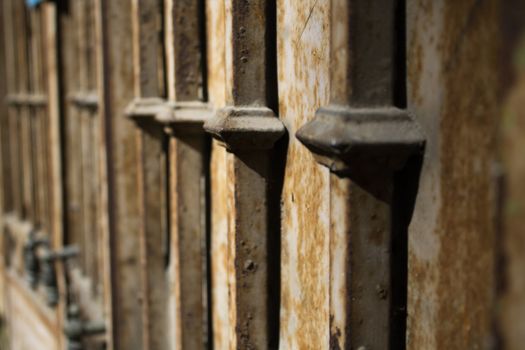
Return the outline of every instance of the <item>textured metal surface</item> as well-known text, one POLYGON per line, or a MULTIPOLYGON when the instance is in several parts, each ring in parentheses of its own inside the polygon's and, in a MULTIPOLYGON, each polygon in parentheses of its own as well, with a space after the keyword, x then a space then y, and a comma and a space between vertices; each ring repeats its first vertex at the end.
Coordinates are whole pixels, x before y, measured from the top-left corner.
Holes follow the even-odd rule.
POLYGON ((168 88, 168 98, 172 101, 196 101, 205 99, 206 91, 205 83, 203 71, 206 67, 205 56, 205 41, 202 39, 206 36, 203 32, 205 19, 203 15, 204 11, 204 0, 191 1, 169 0, 165 2, 165 26, 166 60, 168 88))
POLYGON ((491 328, 494 292, 494 242, 491 166, 495 150, 494 137, 499 116, 497 105, 499 34, 499 1, 419 1, 409 2, 407 17, 408 31, 408 108, 414 112, 427 137, 427 144, 414 212, 408 235, 408 309, 407 348, 418 349, 424 347, 457 349, 490 347, 492 343, 491 328), (478 52, 480 42, 484 44, 483 55, 478 52))
POLYGON ((186 1, 172 0, 165 2, 165 40, 168 107, 163 113, 157 114, 157 120, 165 125, 169 136, 169 198, 171 239, 170 243, 170 260, 168 268, 168 278, 170 285, 170 319, 174 332, 170 335, 172 349, 211 348, 210 319, 209 321, 211 302, 208 288, 210 288, 208 255, 209 245, 209 191, 207 187, 209 183, 209 138, 204 132, 202 124, 214 114, 205 101, 207 96, 206 78, 206 63, 204 1, 186 1))
POLYGON ((271 70, 273 58, 270 56, 271 44, 266 35, 271 31, 271 18, 276 14, 268 12, 272 9, 270 4, 265 1, 256 1, 249 3, 242 1, 232 0, 226 2, 227 6, 226 19, 226 33, 225 37, 227 48, 226 58, 227 82, 227 96, 231 105, 218 111, 214 118, 205 123, 205 129, 232 151, 236 149, 245 150, 249 148, 256 149, 269 149, 285 132, 284 126, 275 116, 271 109, 272 99, 272 75, 276 73, 271 70))
POLYGON ((270 223, 270 208, 277 203, 271 203, 269 149, 277 139, 284 134, 284 127, 271 110, 272 96, 269 91, 272 87, 272 59, 270 55, 271 45, 267 38, 275 15, 268 1, 255 1, 248 3, 244 1, 232 0, 225 3, 226 95, 229 106, 218 110, 214 118, 206 122, 204 127, 233 154, 226 155, 228 223, 227 239, 228 243, 225 265, 227 273, 228 305, 228 318, 229 328, 225 345, 230 349, 242 349, 275 347, 278 341, 277 323, 278 305, 270 299, 270 291, 277 280, 272 276, 269 261, 276 252, 268 242, 280 232, 270 223))
MULTIPOLYGON (((76 57, 68 51, 56 62, 56 50, 41 51, 40 47, 57 48, 53 22, 68 27, 68 5, 60 8, 66 16, 56 21, 52 1, 29 11, 20 0, 2 0, 4 37, 11 50, 6 50, 7 115, 0 130, 4 185, 3 246, 5 253, 6 314, 13 336, 31 330, 34 337, 14 337, 14 349, 63 348, 63 302, 56 311, 46 307, 40 286, 32 291, 24 280, 23 248, 30 231, 51 232, 53 249, 72 239, 95 253, 82 255, 81 263, 98 283, 97 299, 81 270, 74 268, 70 275, 87 320, 106 320, 108 349, 193 348, 240 349, 245 348, 316 349, 403 346, 406 311, 406 346, 410 349, 481 349, 495 346, 494 315, 498 312, 500 345, 518 350, 523 344, 522 221, 522 80, 520 75, 500 121, 499 73, 512 74, 508 60, 503 65, 497 56, 511 56, 500 30, 512 27, 509 12, 500 13, 500 4, 517 17, 517 1, 485 0, 424 0, 396 1, 332 0, 278 1, 93 0, 91 10, 77 13, 86 24, 94 10, 93 30, 61 32, 59 42, 92 54, 76 57), (508 184, 502 241, 494 229, 496 189, 492 172, 497 150, 497 125, 501 125, 500 143, 508 184), (409 159, 408 166, 392 178, 392 169, 399 169, 409 155, 420 150, 422 131, 426 140, 424 159, 409 159), (59 111, 63 105, 66 116, 64 154, 60 153, 59 111), (497 280, 495 250, 506 258, 504 281, 497 280), (302 138, 318 156, 314 157, 294 136, 305 123, 311 128, 302 138), (213 116, 207 127, 219 140, 210 143, 201 126, 213 116), (364 176, 345 178, 334 173, 349 175, 348 163, 364 176), (365 172, 366 154, 372 154, 376 165, 365 172), (64 80, 58 91, 58 73, 79 79, 64 80), (406 44, 407 72, 400 64, 406 44), (68 199, 64 218, 61 211, 61 198, 68 199), (394 7, 406 3, 406 17, 394 7), (397 28, 405 20, 408 38, 397 28), (501 303, 495 303, 496 283, 501 294, 501 303), (408 76, 406 103, 403 83, 406 72, 408 76), (62 223, 72 236, 62 236, 62 223), (18 39, 32 36, 30 44, 18 39)), ((85 1, 68 2, 72 9, 84 8, 85 1)), ((56 264, 57 276, 63 276, 62 264, 56 264)), ((58 280, 61 302, 66 291, 58 280)))
POLYGON ((201 123, 199 132, 193 133, 175 128, 178 137, 170 139, 170 190, 172 218, 171 224, 172 228, 170 263, 170 283, 173 324, 175 331, 172 335, 173 347, 177 349, 184 349, 188 347, 199 348, 204 348, 209 345, 208 314, 209 302, 207 292, 208 283, 207 278, 207 237, 208 223, 206 215, 206 203, 208 199, 206 186, 207 166, 206 162, 207 156, 208 141, 203 132, 201 123))
POLYGON ((212 134, 225 147, 231 151, 253 149, 269 149, 273 147, 276 141, 284 135, 285 131, 283 125, 276 117, 273 111, 266 107, 227 107, 222 109, 217 112, 214 118, 209 120, 205 124, 206 131, 212 134))
MULTIPOLYGON (((406 308, 404 297, 405 285, 394 280, 403 281, 406 261, 398 259, 394 247, 396 231, 403 232, 404 228, 396 229, 395 223, 401 221, 392 216, 401 214, 394 202, 394 172, 403 168, 408 158, 423 151, 424 137, 413 117, 403 110, 405 97, 404 79, 396 82, 396 76, 405 71, 404 53, 399 51, 404 49, 404 28, 403 3, 388 1, 336 1, 331 1, 332 17, 331 38, 330 105, 317 110, 315 119, 302 126, 296 136, 314 155, 320 163, 329 167, 332 172, 349 177, 352 181, 331 177, 330 284, 330 347, 335 349, 344 348, 386 348, 404 345, 404 318, 395 318, 398 314, 403 316, 406 308), (397 271, 401 274, 394 278, 393 271, 397 271)), ((407 243, 398 238, 401 247, 407 243)))
MULTIPOLYGON (((211 273, 213 277, 211 281, 211 292, 212 300, 211 311, 213 332, 212 336, 214 348, 219 349, 229 349, 228 340, 230 332, 233 328, 228 318, 229 303, 223 301, 228 300, 228 280, 227 267, 228 245, 228 229, 230 225, 228 219, 228 186, 226 162, 227 155, 226 148, 219 146, 215 140, 212 144, 210 164, 210 193, 214 193, 210 199, 211 232, 210 237, 211 273)), ((210 104, 214 109, 223 107, 226 103, 226 96, 225 43, 224 39, 225 31, 225 3, 221 1, 206 1, 206 15, 207 59, 208 93, 210 104)))
MULTIPOLYGON (((330 222, 329 171, 315 162, 310 153, 294 137, 290 136, 287 153, 282 194, 281 304, 280 319, 280 349, 308 348, 325 349, 329 341, 329 237, 330 222)), ((283 1, 277 1, 277 47, 278 63, 279 115, 288 130, 289 135, 294 135, 298 128, 314 117, 315 110, 320 106, 328 103, 329 81, 329 50, 330 10, 329 1, 323 0, 301 1, 283 1)))
POLYGON ((318 109, 315 119, 301 128, 295 136, 314 153, 318 161, 335 173, 353 176, 362 176, 361 174, 377 172, 383 169, 399 170, 410 156, 421 153, 424 147, 424 137, 414 118, 405 111, 394 106, 386 107, 369 106, 368 108, 356 108, 338 105, 331 105, 318 109))

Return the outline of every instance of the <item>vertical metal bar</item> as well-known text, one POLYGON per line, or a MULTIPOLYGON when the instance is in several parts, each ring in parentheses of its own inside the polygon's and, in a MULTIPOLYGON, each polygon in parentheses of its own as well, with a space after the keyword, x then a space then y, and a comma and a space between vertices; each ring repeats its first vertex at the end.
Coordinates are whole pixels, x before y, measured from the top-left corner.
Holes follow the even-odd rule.
MULTIPOLYGON (((138 122, 136 132, 136 143, 139 156, 138 163, 139 184, 138 195, 140 203, 141 221, 140 243, 143 302, 142 306, 143 320, 143 349, 157 349, 166 348, 168 336, 167 331, 167 315, 166 302, 167 292, 164 249, 166 229, 162 224, 167 213, 162 201, 166 189, 163 185, 163 163, 165 159, 165 153, 163 147, 163 134, 162 127, 151 121, 138 122)), ((156 0, 139 1, 133 0, 132 4, 134 80, 135 97, 141 99, 159 96, 158 67, 159 38, 160 2, 156 0)))
MULTIPOLYGON (((8 206, 8 196, 9 190, 6 181, 6 165, 9 164, 6 155, 6 129, 7 111, 5 99, 7 95, 6 58, 5 31, 3 26, 4 20, 4 13, 3 2, 0 6, 0 21, 3 23, 0 26, 0 49, 2 53, 0 55, 0 76, 4 77, 0 83, 0 163, 0 216, 0 230, 3 230, 3 216, 5 213, 8 206)), ((3 261, 0 261, 0 272, 3 284, 4 276, 4 266, 3 261)), ((4 312, 3 300, 0 303, 0 312, 4 312)), ((2 238, 0 238, 0 249, 3 248, 2 238)), ((0 287, 3 289, 3 285, 0 287)), ((1 296, 3 298, 3 292, 1 296)))
MULTIPOLYGON (((47 47, 55 45, 57 38, 56 23, 51 22, 55 17, 54 11, 51 11, 46 8, 42 10, 41 18, 39 26, 41 33, 38 50, 40 56, 39 65, 40 74, 39 89, 47 100, 47 108, 42 106, 39 110, 41 114, 38 121, 40 130, 40 142, 37 146, 47 156, 39 162, 42 186, 41 192, 41 204, 42 226, 51 237, 53 219, 52 215, 53 211, 51 207, 46 204, 51 202, 52 194, 52 187, 53 180, 52 176, 53 166, 52 161, 53 157, 52 153, 54 149, 51 145, 51 132, 48 127, 53 119, 51 113, 55 111, 58 106, 50 104, 59 102, 51 99, 59 96, 50 96, 49 93, 53 82, 57 82, 58 77, 46 76, 50 72, 47 67, 52 67, 53 61, 57 59, 56 54, 47 56, 47 47)), ((61 140, 56 141, 61 142, 61 140)))
MULTIPOLYGON (((91 167, 89 171, 91 175, 86 188, 89 199, 90 225, 90 229, 87 234, 91 243, 87 251, 89 263, 92 267, 89 274, 92 291, 94 295, 99 296, 101 291, 101 285, 100 281, 102 273, 101 253, 100 240, 102 228, 100 224, 101 218, 101 204, 102 198, 99 192, 101 184, 101 178, 100 159, 102 156, 101 152, 96 151, 101 143, 100 110, 100 99, 98 99, 99 104, 93 108, 84 107, 87 113, 89 132, 89 146, 91 150, 89 154, 91 167)), ((94 92, 95 96, 98 87, 97 64, 97 46, 96 23, 95 19, 97 7, 94 0, 88 0, 88 7, 86 13, 86 68, 87 74, 85 94, 90 94, 94 92)))
MULTIPOLYGON (((45 46, 45 54, 44 58, 45 66, 42 70, 46 72, 45 85, 45 89, 47 92, 47 120, 48 124, 45 129, 49 143, 48 148, 49 189, 50 236, 52 244, 55 248, 62 247, 64 239, 63 232, 64 214, 63 209, 62 174, 61 139, 60 132, 61 128, 59 98, 58 73, 58 62, 57 51, 58 47, 57 28, 57 21, 56 4, 49 3, 43 5, 42 9, 43 25, 42 39, 45 46)), ((61 348, 64 346, 60 335, 63 324, 63 318, 65 314, 65 306, 62 302, 57 309, 58 317, 58 323, 55 335, 57 339, 57 346, 61 348)), ((58 278, 59 290, 64 293, 64 282, 62 278, 58 278)), ((62 267, 58 267, 57 271, 59 276, 63 276, 62 271, 62 267)))
MULTIPOLYGON (((10 106, 9 111, 10 146, 11 158, 13 162, 11 165, 11 174, 13 193, 13 205, 15 213, 21 217, 22 215, 22 183, 21 160, 21 153, 19 127, 19 112, 18 107, 10 106)), ((9 77, 9 93, 19 93, 19 82, 17 79, 19 68, 19 62, 16 58, 18 29, 19 23, 17 16, 18 11, 16 5, 10 1, 8 5, 6 1, 6 21, 5 28, 7 28, 6 39, 10 48, 7 52, 7 64, 12 68, 7 70, 11 73, 9 77)))
POLYGON ((273 313, 269 296, 270 284, 279 278, 268 274, 268 259, 274 259, 280 252, 269 252, 268 240, 270 235, 279 235, 278 231, 273 233, 268 223, 269 207, 269 150, 284 133, 284 127, 270 108, 269 85, 271 62, 268 53, 270 42, 276 39, 269 37, 269 25, 268 16, 273 16, 271 2, 263 0, 248 2, 237 0, 226 1, 226 50, 227 93, 230 106, 219 110, 214 118, 205 123, 205 128, 233 154, 227 158, 228 177, 232 184, 228 205, 231 211, 232 220, 228 235, 229 252, 227 262, 229 285, 229 320, 233 333, 229 335, 229 345, 231 349, 265 348, 274 342, 277 335, 272 333, 270 324, 279 320, 271 319, 273 313))
MULTIPOLYGON (((91 276, 93 267, 91 259, 92 253, 92 243, 91 236, 93 233, 90 193, 91 182, 94 181, 92 170, 92 164, 91 160, 92 152, 91 146, 90 123, 91 116, 88 110, 82 109, 78 109, 79 129, 79 139, 77 140, 79 153, 80 179, 79 187, 81 200, 80 238, 81 254, 80 252, 81 270, 87 276, 91 276)), ((81 0, 78 5, 78 19, 77 36, 78 46, 77 65, 79 73, 79 91, 84 92, 89 89, 88 82, 89 71, 87 66, 88 62, 88 43, 89 37, 88 33, 90 29, 88 26, 89 10, 89 0, 81 0)))
POLYGON ((171 317, 175 331, 171 338, 174 349, 200 348, 209 348, 208 317, 207 245, 206 241, 208 229, 207 218, 207 169, 209 141, 202 127, 203 122, 210 114, 202 100, 205 94, 204 77, 205 67, 203 63, 204 54, 203 29, 203 1, 193 1, 171 0, 165 2, 165 33, 168 104, 173 105, 175 109, 167 122, 170 136, 169 143, 170 204, 171 242, 169 275, 171 287, 176 293, 170 295, 170 303, 173 307, 171 317), (188 123, 179 117, 181 113, 190 115, 194 120, 188 123))
MULTIPOLYGON (((95 293, 98 281, 99 260, 98 237, 98 220, 100 199, 98 193, 100 182, 100 174, 98 169, 100 152, 92 151, 97 149, 99 131, 99 111, 97 107, 89 107, 81 104, 76 108, 80 108, 82 128, 83 192, 84 246, 85 276, 89 277, 92 289, 95 293)), ((80 29, 82 44, 80 55, 81 79, 79 92, 85 96, 96 90, 95 42, 94 9, 94 0, 86 0, 83 4, 83 13, 81 18, 80 29)))
MULTIPOLYGON (((118 342, 115 338, 119 328, 114 325, 120 320, 119 308, 130 302, 117 301, 118 290, 114 283, 118 275, 115 272, 118 268, 115 250, 116 234, 115 225, 110 221, 114 219, 112 206, 115 202, 110 202, 113 198, 110 192, 113 187, 113 179, 110 175, 111 168, 109 162, 112 156, 110 139, 109 135, 111 131, 109 117, 107 113, 111 111, 107 98, 109 94, 106 88, 106 80, 109 75, 107 68, 109 52, 105 45, 108 38, 105 34, 106 26, 103 15, 104 8, 102 0, 93 0, 94 53, 94 68, 92 72, 95 77, 94 87, 98 102, 97 119, 95 125, 98 136, 94 146, 97 156, 99 184, 98 189, 99 208, 97 219, 98 223, 97 228, 99 260, 100 276, 100 294, 103 300, 102 310, 105 317, 106 341, 107 349, 119 349, 118 342)), ((130 337, 129 341, 135 341, 135 337, 130 337)), ((126 299, 133 301, 133 296, 126 299)), ((124 345, 130 345, 123 341, 124 345)))
MULTIPOLYGON (((47 135, 48 115, 46 105, 33 107, 32 125, 33 141, 32 145, 33 151, 33 155, 35 210, 35 224, 39 226, 48 234, 50 233, 50 220, 48 208, 48 198, 47 193, 50 187, 50 182, 46 183, 46 169, 51 160, 50 155, 47 135)), ((31 28, 32 32, 31 55, 31 60, 33 61, 32 84, 32 94, 42 96, 46 96, 46 81, 45 76, 47 72, 43 67, 46 61, 44 44, 45 34, 45 14, 43 10, 31 13, 31 28)))
POLYGON ((157 57, 159 37, 158 36, 159 26, 158 19, 159 21, 160 2, 157 0, 145 0, 147 1, 132 0, 133 28, 133 38, 134 80, 135 96, 140 98, 153 97, 157 97, 159 93, 158 89, 159 85, 157 80, 158 62, 157 57))
POLYGON ((140 158, 136 145, 136 126, 124 117, 124 108, 134 96, 134 87, 129 82, 134 73, 133 43, 128 34, 132 32, 132 8, 129 0, 102 1, 97 0, 98 8, 97 15, 100 31, 98 36, 101 49, 99 56, 100 63, 99 80, 99 94, 101 105, 103 140, 101 147, 106 169, 107 191, 108 234, 106 239, 108 249, 105 275, 109 277, 106 294, 109 298, 106 308, 111 311, 110 341, 115 349, 143 349, 142 293, 137 273, 140 269, 140 247, 139 240, 142 223, 139 219, 141 212, 137 190, 139 186, 138 169, 137 165, 140 158))
MULTIPOLYGON (((330 344, 337 344, 343 349, 364 347, 383 349, 389 348, 391 285, 389 271, 391 252, 390 232, 391 228, 390 210, 392 191, 390 174, 384 174, 371 181, 370 185, 362 187, 351 181, 331 175, 331 220, 332 224, 330 270, 330 344)), ((370 107, 393 105, 394 77, 395 64, 394 59, 395 33, 394 28, 395 0, 360 1, 332 0, 331 98, 333 104, 370 107)))
POLYGON ((137 144, 140 149, 139 177, 141 184, 139 188, 139 197, 141 197, 143 228, 141 247, 141 264, 143 289, 144 349, 157 349, 166 348, 168 336, 167 323, 166 295, 167 291, 165 268, 165 231, 163 215, 166 215, 163 197, 165 195, 163 183, 163 162, 165 158, 165 153, 163 147, 163 131, 158 125, 142 125, 138 132, 137 144))
POLYGON ((343 349, 365 347, 389 349, 390 327, 390 301, 392 293, 390 280, 391 240, 390 234, 391 226, 390 210, 392 190, 391 182, 378 176, 374 189, 377 193, 371 194, 368 186, 362 187, 349 180, 333 174, 331 178, 331 222, 332 228, 330 245, 331 249, 330 264, 330 344, 337 344, 343 349))
MULTIPOLYGON (((33 207, 33 200, 32 183, 33 175, 31 163, 30 132, 30 115, 29 106, 23 105, 19 107, 19 122, 20 142, 22 181, 22 218, 32 220, 34 216, 33 207)), ((27 94, 30 93, 30 84, 29 86, 30 77, 28 51, 29 46, 28 19, 27 9, 23 3, 17 3, 18 9, 16 17, 17 21, 17 44, 16 51, 18 68, 17 73, 18 87, 19 91, 27 94)))
POLYGON ((171 261, 173 272, 171 282, 176 292, 174 296, 175 315, 174 319, 176 332, 174 339, 176 349, 195 348, 205 348, 208 341, 207 337, 206 258, 206 209, 205 205, 206 195, 206 175, 205 151, 207 143, 202 133, 186 134, 172 138, 170 150, 171 187, 170 196, 172 203, 172 244, 171 261))
POLYGON ((396 87, 396 70, 401 69, 396 61, 397 40, 396 25, 396 5, 401 2, 397 0, 378 0, 370 1, 356 0, 352 1, 344 0, 332 0, 331 42, 332 46, 330 57, 332 62, 330 75, 331 79, 331 89, 330 100, 334 104, 369 107, 373 106, 393 106, 396 87))
POLYGON ((199 0, 191 2, 180 0, 171 0, 166 2, 166 17, 165 21, 166 27, 166 44, 167 60, 168 72, 172 73, 167 75, 169 80, 168 89, 168 96, 169 100, 178 102, 189 101, 197 101, 202 100, 205 88, 203 85, 203 57, 204 44, 201 39, 203 23, 204 19, 201 14, 204 4, 204 0, 199 0))
MULTIPOLYGON (((314 154, 319 162, 332 170, 331 180, 330 285, 330 345, 335 348, 367 348, 387 349, 397 342, 394 337, 404 337, 404 326, 400 334, 392 334, 392 322, 404 322, 404 317, 398 318, 397 304, 393 302, 393 285, 392 264, 402 263, 393 260, 393 179, 394 173, 402 168, 409 157, 422 151, 424 140, 417 125, 405 110, 404 65, 404 2, 396 0, 332 0, 331 47, 331 88, 330 105, 319 109, 315 118, 300 129, 296 135, 314 154)), ((407 285, 396 285, 395 288, 405 289, 407 285)))
MULTIPOLYGON (((3 147, 2 147, 4 166, 2 169, 4 174, 3 179, 4 192, 3 193, 5 202, 4 211, 10 211, 15 209, 15 188, 12 177, 13 168, 17 163, 11 159, 12 136, 10 130, 10 122, 12 118, 13 111, 12 107, 6 106, 2 124, 2 139, 3 147)), ((13 46, 12 42, 13 38, 12 34, 13 26, 10 1, 5 1, 0 5, 2 8, 2 38, 4 50, 3 56, 4 60, 3 62, 5 89, 5 94, 14 92, 13 55, 13 46)))
MULTIPOLYGON (((42 225, 42 218, 40 206, 41 184, 39 161, 45 160, 45 156, 37 155, 38 144, 38 140, 40 132, 39 128, 40 112, 37 107, 30 106, 29 108, 29 125, 31 157, 30 161, 33 172, 32 181, 32 190, 34 211, 33 222, 36 225, 42 225)), ((40 77, 39 60, 41 57, 38 53, 38 47, 39 37, 42 33, 38 24, 40 16, 40 11, 30 11, 28 14, 28 29, 29 35, 28 50, 30 93, 32 95, 41 92, 39 84, 40 77)))
MULTIPOLYGON (((7 121, 7 113, 6 102, 8 79, 6 71, 6 52, 7 47, 5 39, 6 28, 4 28, 5 22, 5 14, 4 1, 0 6, 0 31, 0 76, 4 77, 0 82, 0 173, 0 232, 2 233, 0 237, 0 251, 5 252, 6 242, 5 217, 10 208, 10 191, 9 180, 6 169, 9 165, 9 159, 6 151, 8 146, 7 121)), ((5 316, 7 311, 6 284, 6 256, 4 254, 0 261, 0 312, 5 316)))
MULTIPOLYGON (((76 244, 80 245, 83 230, 82 217, 81 174, 81 156, 80 151, 81 141, 80 114, 75 105, 69 103, 65 103, 64 134, 65 188, 67 198, 66 217, 65 223, 67 230, 66 244, 76 244)), ((62 91, 67 95, 79 90, 80 76, 80 70, 78 57, 80 53, 80 42, 78 35, 80 24, 79 18, 80 2, 72 2, 68 7, 68 12, 60 16, 61 26, 60 38, 61 44, 61 54, 63 79, 62 80, 62 91)))

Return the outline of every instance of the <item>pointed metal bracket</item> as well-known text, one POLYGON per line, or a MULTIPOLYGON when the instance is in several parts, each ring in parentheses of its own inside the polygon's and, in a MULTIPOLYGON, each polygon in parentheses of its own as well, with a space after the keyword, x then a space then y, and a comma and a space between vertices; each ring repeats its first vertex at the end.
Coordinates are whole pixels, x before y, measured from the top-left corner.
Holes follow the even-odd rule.
POLYGON ((318 162, 328 167, 332 172, 342 175, 348 175, 369 173, 373 171, 399 170, 410 156, 423 152, 425 138, 414 117, 405 110, 391 107, 356 108, 347 106, 330 105, 317 110, 315 118, 299 129, 296 136, 314 155, 318 162))
POLYGON ((205 130, 218 140, 230 151, 238 150, 257 149, 268 149, 272 148, 276 141, 285 134, 285 128, 281 121, 277 118, 272 110, 266 107, 238 107, 230 106, 217 111, 215 117, 207 121, 204 125, 205 130))
POLYGON ((172 131, 177 130, 192 131, 203 132, 203 125, 205 121, 211 118, 213 112, 207 103, 199 101, 177 102, 169 102, 159 98, 141 98, 133 101, 126 109, 125 114, 139 124, 147 121, 156 122, 167 127, 172 131))

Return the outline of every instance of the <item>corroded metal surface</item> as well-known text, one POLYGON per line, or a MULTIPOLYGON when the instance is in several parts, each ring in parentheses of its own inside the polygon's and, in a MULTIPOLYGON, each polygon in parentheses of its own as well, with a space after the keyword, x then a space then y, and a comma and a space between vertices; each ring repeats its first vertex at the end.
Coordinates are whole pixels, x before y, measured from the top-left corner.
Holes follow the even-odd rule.
POLYGON ((170 0, 166 2, 165 24, 166 22, 166 49, 167 53, 166 58, 168 84, 168 96, 170 100, 174 100, 179 102, 186 101, 195 101, 204 99, 206 95, 206 87, 203 87, 204 80, 203 69, 205 69, 204 40, 202 40, 206 34, 203 31, 205 19, 203 15, 204 0, 189 1, 170 0))
MULTIPOLYGON (((211 226, 211 273, 212 303, 211 308, 213 332, 213 343, 215 349, 229 349, 228 337, 232 328, 229 322, 228 316, 229 304, 225 302, 228 298, 228 277, 227 273, 228 239, 228 230, 230 226, 228 215, 228 202, 227 157, 226 149, 213 142, 210 163, 210 192, 212 193, 210 206, 211 226)), ((206 1, 207 54, 208 90, 208 94, 211 105, 216 109, 224 106, 226 102, 225 39, 225 4, 221 1, 206 1)))
POLYGON ((427 146, 414 213, 409 233, 408 319, 407 342, 409 349, 418 349, 422 347, 458 349, 490 347, 492 342, 491 325, 494 277, 494 233, 492 221, 491 161, 494 155, 494 136, 498 115, 496 93, 498 64, 498 1, 417 1, 409 4, 407 20, 408 26, 408 107, 414 111, 427 136, 427 146), (481 42, 484 48, 482 56, 478 50, 481 42))
POLYGON ((205 84, 205 34, 204 1, 184 1, 174 0, 165 2, 165 27, 167 94, 171 110, 169 114, 163 113, 157 115, 157 120, 165 124, 169 137, 169 180, 170 194, 169 198, 171 241, 168 279, 170 284, 170 317, 174 331, 170 338, 174 349, 199 348, 211 348, 210 319, 209 321, 211 303, 208 289, 211 283, 208 278, 209 274, 209 214, 207 210, 209 206, 209 137, 204 134, 203 123, 214 113, 205 102, 208 93, 205 84))
POLYGON ((241 106, 243 107, 226 107, 218 110, 214 118, 205 123, 206 131, 212 134, 225 147, 229 150, 234 152, 238 150, 257 149, 269 149, 273 147, 276 141, 284 135, 285 131, 283 125, 276 117, 274 113, 270 108, 264 107, 241 106))
POLYGON ((275 14, 267 0, 248 2, 237 0, 226 1, 225 39, 226 43, 226 67, 227 75, 226 86, 229 106, 218 110, 214 118, 206 122, 204 127, 232 153, 227 155, 226 161, 228 188, 228 217, 230 226, 227 233, 228 251, 226 262, 228 278, 228 317, 230 325, 227 344, 229 349, 243 349, 275 347, 278 342, 278 334, 276 324, 279 305, 269 297, 277 278, 270 275, 269 260, 279 253, 269 243, 271 236, 279 235, 279 230, 271 225, 269 209, 277 204, 271 202, 269 149, 286 131, 271 109, 273 81, 275 73, 272 69, 275 57, 270 57, 271 43, 268 38, 275 14))
MULTIPOLYGON (((282 215, 281 286, 280 349, 309 348, 323 349, 329 342, 329 224, 329 171, 317 164, 311 155, 294 137, 290 136, 282 195, 282 215)), ((318 0, 295 2, 282 0, 277 2, 277 38, 279 101, 279 115, 291 136, 301 126, 314 117, 315 109, 328 102, 329 82, 329 41, 330 19, 329 1, 318 0)))
MULTIPOLYGON (((87 313, 107 318, 108 349, 202 348, 212 339, 214 349, 273 348, 288 349, 349 348, 349 337, 373 338, 380 349, 387 342, 388 312, 408 313, 406 340, 408 349, 460 349, 491 348, 494 344, 495 249, 508 259, 499 326, 502 344, 513 350, 523 345, 522 218, 519 203, 522 192, 522 78, 517 84, 502 122, 503 167, 509 172, 505 240, 499 244, 494 228, 496 190, 491 175, 499 120, 498 72, 510 70, 499 64, 501 37, 500 0, 444 0, 384 1, 332 0, 278 1, 94 0, 68 3, 92 30, 55 33, 54 22, 68 28, 67 18, 57 20, 53 1, 27 11, 18 0, 3 0, 5 40, 12 50, 5 50, 9 103, 0 134, 3 170, 5 209, 13 212, 2 216, 7 288, 6 312, 14 335, 31 328, 35 337, 15 338, 15 348, 64 347, 60 325, 65 309, 48 310, 39 292, 25 287, 22 248, 39 221, 38 236, 52 231, 55 249, 64 243, 63 223, 73 239, 95 254, 82 256, 82 263, 100 288, 105 309, 87 313), (420 125, 427 142, 420 176, 400 172, 401 190, 417 191, 415 209, 407 198, 402 198, 402 213, 391 205, 401 193, 387 184, 388 171, 376 172, 367 181, 385 185, 375 188, 343 178, 320 166, 295 137, 297 130, 314 118, 317 108, 329 105, 329 94, 341 105, 353 103, 360 109, 358 119, 344 108, 323 109, 319 120, 336 116, 341 122, 330 127, 338 136, 315 145, 320 151, 336 148, 342 158, 331 168, 348 163, 347 146, 366 148, 386 136, 390 142, 378 148, 392 153, 415 119, 420 125), (407 4, 407 72, 398 66, 404 41, 396 30, 378 33, 379 26, 397 27, 405 18, 397 22, 372 6, 407 4), (65 51, 60 65, 54 49, 39 58, 40 47, 56 48, 58 33, 61 43, 89 53, 81 59, 65 51), (408 269, 383 270, 396 253, 394 247, 408 254, 408 269), (221 117, 208 125, 221 141, 209 143, 201 125, 212 115, 221 117), (399 109, 387 108, 370 123, 369 102, 393 105, 399 109), (68 118, 62 130, 66 149, 60 154, 59 99, 68 118), (386 116, 398 120, 376 135, 375 122, 386 116), (407 114, 404 110, 400 78, 408 75, 407 114), (399 301, 407 291, 408 305, 395 310, 388 305, 399 301), (280 281, 280 297, 274 297, 268 285, 280 281), (58 70, 75 82, 57 82, 58 70), (135 121, 125 117, 125 107, 131 106, 135 121), (349 137, 356 128, 369 138, 349 137), (73 89, 72 100, 58 94, 73 89), (68 198, 65 218, 60 199, 68 198), (285 125, 289 138, 278 141, 285 125), (273 146, 277 148, 267 153, 254 150, 273 146), (410 229, 389 229, 410 222, 410 229), (151 105, 143 104, 145 97, 156 99, 151 105), (206 249, 210 249, 211 265, 206 262, 206 249), (377 40, 369 43, 363 32, 377 40), (348 44, 361 47, 352 53, 348 44), (33 36, 42 28, 43 37, 33 36)), ((90 285, 75 269, 74 284, 81 288, 80 298, 91 299, 90 285)), ((311 135, 323 133, 323 124, 312 123, 311 135)), ((404 320, 390 326, 402 332, 404 320)))
MULTIPOLYGON (((425 139, 414 118, 405 109, 404 14, 404 4, 390 1, 343 1, 333 0, 332 4, 330 98, 330 105, 322 107, 316 111, 316 117, 298 130, 296 136, 314 155, 318 161, 335 173, 353 180, 349 181, 331 177, 330 240, 331 244, 330 275, 330 347, 335 349, 344 348, 396 348, 404 345, 404 318, 406 307, 405 277, 406 264, 402 237, 393 237, 407 230, 395 224, 405 221, 395 217, 403 214, 394 201, 394 173, 404 168, 409 157, 422 155, 425 139)), ((411 195, 404 193, 405 199, 411 195)))

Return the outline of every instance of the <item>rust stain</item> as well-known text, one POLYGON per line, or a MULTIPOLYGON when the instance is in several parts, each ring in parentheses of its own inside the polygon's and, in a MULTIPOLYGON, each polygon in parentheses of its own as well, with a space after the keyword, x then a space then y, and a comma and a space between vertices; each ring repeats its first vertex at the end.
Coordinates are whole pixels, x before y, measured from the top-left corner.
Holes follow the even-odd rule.
MULTIPOLYGON (((230 330, 228 304, 228 252, 229 210, 226 204, 228 200, 227 175, 227 157, 226 150, 213 141, 212 148, 210 171, 212 196, 211 201, 211 239, 212 309, 213 339, 214 347, 218 349, 229 349, 230 330)), ((208 79, 208 96, 211 104, 216 109, 224 106, 226 102, 225 23, 225 3, 221 1, 206 1, 207 55, 208 79)))
POLYGON ((280 116, 291 136, 288 152, 282 203, 281 325, 280 349, 326 348, 329 342, 328 273, 329 256, 328 252, 329 222, 329 172, 315 162, 311 155, 293 136, 296 130, 314 116, 316 108, 328 102, 329 56, 329 1, 319 0, 305 3, 282 1, 278 2, 277 26, 278 40, 278 71, 280 116))

